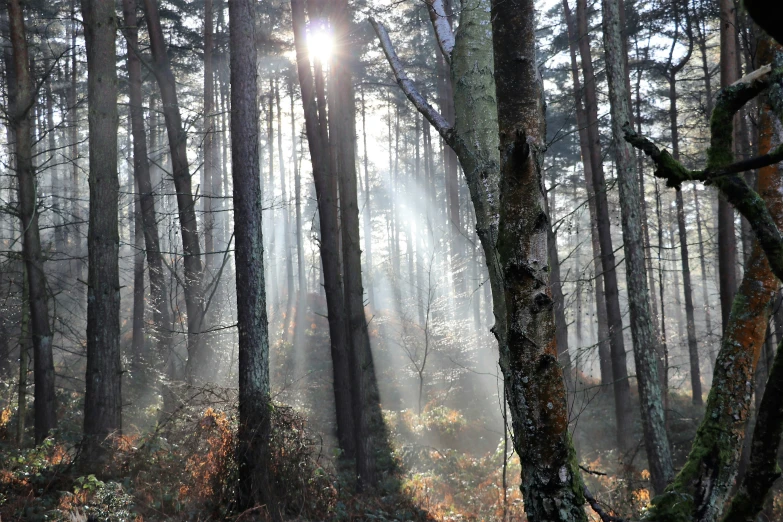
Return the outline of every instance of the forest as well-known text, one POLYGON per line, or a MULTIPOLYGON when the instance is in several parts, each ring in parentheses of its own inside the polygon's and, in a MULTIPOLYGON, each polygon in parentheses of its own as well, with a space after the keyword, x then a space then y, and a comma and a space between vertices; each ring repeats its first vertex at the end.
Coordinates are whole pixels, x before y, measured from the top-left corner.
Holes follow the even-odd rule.
POLYGON ((774 0, 0 0, 0 522, 293 521, 761 522, 782 520, 783 348, 783 3, 774 0))

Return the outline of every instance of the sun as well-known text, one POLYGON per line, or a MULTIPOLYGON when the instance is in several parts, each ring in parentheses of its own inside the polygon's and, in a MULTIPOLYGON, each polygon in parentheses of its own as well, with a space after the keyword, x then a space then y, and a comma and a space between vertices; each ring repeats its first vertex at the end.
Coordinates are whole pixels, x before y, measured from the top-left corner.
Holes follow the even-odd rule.
POLYGON ((309 28, 307 39, 307 43, 311 61, 318 61, 322 64, 327 64, 332 55, 333 47, 333 37, 331 31, 323 24, 315 24, 309 28))

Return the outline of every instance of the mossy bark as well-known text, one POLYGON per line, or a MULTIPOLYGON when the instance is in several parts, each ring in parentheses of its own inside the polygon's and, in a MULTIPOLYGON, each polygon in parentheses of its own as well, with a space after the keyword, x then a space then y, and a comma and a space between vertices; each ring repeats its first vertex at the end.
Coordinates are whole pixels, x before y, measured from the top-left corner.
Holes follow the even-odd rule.
MULTIPOLYGON (((742 177, 732 174, 712 178, 710 172, 720 171, 732 160, 731 147, 733 115, 768 84, 755 81, 737 83, 722 91, 718 98, 711 122, 712 138, 706 171, 689 171, 664 151, 659 150, 648 142, 636 144, 652 156, 657 165, 656 175, 666 178, 671 187, 690 179, 712 180, 730 202, 746 217, 753 228, 757 238, 745 270, 745 276, 734 300, 729 320, 715 366, 712 387, 708 397, 704 416, 685 465, 665 493, 654 499, 645 519, 659 521, 714 521, 721 515, 737 472, 753 390, 754 372, 763 343, 770 311, 769 304, 778 287, 778 281, 783 275, 783 239, 778 229, 783 223, 783 202, 780 189, 780 178, 774 170, 761 169, 759 173, 759 193, 754 192, 742 177)), ((780 83, 780 71, 775 69, 772 83, 780 83)), ((635 137, 627 135, 627 139, 633 142, 635 137)))
POLYGON ((500 365, 504 375, 506 394, 511 414, 515 448, 520 458, 522 470, 522 490, 528 519, 532 521, 585 521, 583 486, 568 429, 568 416, 563 373, 557 359, 554 310, 549 278, 547 230, 549 223, 545 208, 545 196, 540 164, 544 143, 544 105, 541 81, 537 73, 535 51, 535 13, 533 0, 512 3, 495 0, 492 5, 493 43, 500 142, 500 212, 498 224, 497 258, 502 271, 507 330, 506 345, 501 345, 500 365))

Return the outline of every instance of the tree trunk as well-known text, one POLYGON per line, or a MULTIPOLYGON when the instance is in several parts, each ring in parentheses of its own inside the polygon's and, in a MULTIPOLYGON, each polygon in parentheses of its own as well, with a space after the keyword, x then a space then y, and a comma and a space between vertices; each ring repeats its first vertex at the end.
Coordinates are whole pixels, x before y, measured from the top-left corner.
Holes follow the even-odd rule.
POLYGON ((281 183, 281 188, 283 208, 282 210, 283 232, 283 247, 285 259, 285 264, 287 288, 287 301, 284 321, 283 322, 283 337, 286 341, 290 339, 289 332, 291 322, 295 296, 291 241, 290 218, 290 203, 287 192, 286 171, 284 163, 282 127, 282 114, 280 101, 279 84, 277 77, 275 83, 275 101, 277 113, 277 138, 279 171, 281 183))
MULTIPOLYGON (((150 303, 158 348, 158 357, 166 358, 171 357, 172 326, 169 311, 167 289, 165 278, 166 274, 161 252, 153 185, 150 172, 144 116, 142 89, 141 62, 134 52, 128 52, 128 74, 131 129, 133 137, 133 158, 134 174, 139 194, 139 208, 149 273, 150 295, 150 303)), ((138 27, 136 0, 123 0, 123 10, 125 26, 125 34, 131 48, 138 48, 138 27)))
POLYGON ((350 68, 354 58, 354 44, 351 40, 351 16, 347 0, 341 0, 332 6, 330 17, 334 33, 337 60, 332 60, 330 88, 334 94, 330 99, 330 135, 332 147, 336 152, 340 199, 340 216, 347 329, 351 350, 351 376, 357 472, 360 489, 378 487, 381 476, 375 462, 379 452, 388 453, 390 449, 386 440, 386 432, 380 406, 380 400, 364 307, 364 297, 361 268, 361 245, 358 200, 355 142, 356 138, 354 86, 350 68))
POLYGON ((273 520, 281 519, 273 486, 269 441, 271 433, 269 367, 269 340, 263 262, 262 197, 259 175, 259 128, 256 42, 254 38, 255 4, 249 0, 231 0, 229 4, 231 111, 231 135, 235 241, 236 245, 236 275, 239 376, 239 424, 237 454, 239 470, 238 506, 241 511, 259 505, 264 506, 273 520))
POLYGON ((87 365, 84 422, 84 469, 95 469, 108 459, 106 444, 107 437, 121 434, 121 379, 120 320, 120 291, 118 262, 119 248, 118 213, 119 191, 117 137, 119 121, 117 105, 118 87, 116 63, 116 45, 117 17, 114 3, 91 0, 82 0, 87 55, 90 152, 89 159, 90 201, 88 243, 88 256, 87 365))
POLYGON ((53 338, 49 323, 46 275, 44 271, 44 257, 41 244, 37 206, 36 175, 33 163, 32 109, 35 102, 34 85, 30 70, 23 11, 19 0, 9 0, 7 4, 9 20, 10 37, 12 48, 15 84, 11 87, 13 91, 11 120, 15 142, 15 162, 18 185, 19 214, 23 233, 22 249, 30 300, 24 303, 30 307, 30 332, 32 336, 34 365, 35 426, 35 443, 40 444, 57 425, 54 369, 52 347, 53 338))
MULTIPOLYGON (((303 0, 291 0, 292 20, 297 58, 297 66, 304 110, 305 124, 314 177, 320 225, 320 248, 324 288, 326 295, 333 372, 338 442, 345 458, 353 459, 356 452, 350 382, 348 342, 346 327, 344 297, 340 273, 339 230, 336 211, 337 207, 336 194, 331 190, 329 177, 332 177, 329 155, 328 131, 326 125, 325 104, 321 90, 323 82, 322 78, 313 78, 306 42, 305 28, 306 24, 303 0)), ((320 64, 315 67, 316 76, 321 73, 320 64)), ((310 14, 313 20, 317 19, 316 14, 310 14)))
POLYGON ((165 43, 156 0, 144 0, 151 48, 154 60, 154 73, 159 86, 170 149, 172 166, 172 176, 175 184, 183 253, 184 276, 183 283, 186 304, 188 333, 187 340, 188 357, 186 374, 189 381, 201 380, 211 373, 211 357, 204 352, 201 334, 204 313, 203 284, 203 270, 194 201, 192 193, 190 169, 187 158, 187 136, 183 126, 178 101, 175 81, 165 43))
MULTIPOLYGON (((711 308, 708 291, 708 280, 704 244, 704 240, 702 229, 702 220, 700 214, 700 210, 698 190, 694 183, 693 189, 694 203, 696 214, 696 220, 699 248, 700 266, 701 270, 702 288, 702 296, 705 318, 706 333, 709 339, 713 335, 712 328, 711 314, 710 310, 711 308)), ((714 357, 711 350, 709 355, 711 363, 714 363, 714 357)), ((710 346, 712 343, 708 343, 710 346)))
POLYGON ((303 224, 301 206, 301 177, 299 169, 299 154, 297 143, 295 101, 295 94, 292 76, 289 76, 289 87, 291 106, 292 155, 292 159, 294 174, 295 208, 297 271, 297 291, 294 346, 297 347, 301 341, 306 319, 306 311, 307 289, 304 262, 303 236, 302 232, 303 224))
POLYGON ((19 342, 19 375, 17 395, 17 410, 16 414, 17 418, 16 445, 21 449, 24 445, 24 440, 27 412, 27 386, 29 367, 29 347, 30 335, 29 326, 30 322, 29 291, 29 286, 26 267, 23 263, 23 287, 22 306, 19 342))
MULTIPOLYGON (((735 229, 734 210, 720 193, 718 199, 718 262, 722 319, 722 326, 724 335, 728 326, 732 305, 737 288, 737 251, 735 229)), ((725 88, 735 82, 739 76, 737 68, 736 30, 736 5, 734 0, 719 0, 720 14, 720 51, 721 87, 725 88)))
MULTIPOLYGON (((703 406, 700 365, 696 334, 692 284, 691 277, 685 214, 682 190, 676 190, 677 218, 681 252, 681 261, 686 314, 687 333, 692 391, 692 400, 695 405, 703 406)), ((677 119, 678 112, 677 105, 676 76, 672 71, 669 81, 669 91, 670 105, 669 112, 672 141, 672 156, 679 161, 679 135, 677 119)))
POLYGON ((215 138, 214 95, 214 78, 213 55, 214 45, 213 0, 205 0, 204 5, 204 76, 203 80, 204 116, 204 161, 201 188, 203 200, 203 214, 205 253, 205 273, 211 273, 215 261, 214 257, 215 245, 214 237, 215 221, 213 212, 214 204, 213 198, 215 194, 213 188, 214 182, 216 145, 215 138))
POLYGON ((568 414, 562 371, 557 363, 555 325, 546 258, 548 218, 545 211, 545 198, 538 157, 545 138, 544 128, 543 95, 536 68, 535 49, 535 13, 532 0, 516 4, 494 0, 492 8, 493 41, 500 144, 500 214, 497 250, 503 276, 507 323, 507 345, 501 345, 501 362, 514 432, 514 442, 522 467, 522 489, 527 516, 531 520, 574 521, 585 520, 581 482, 575 454, 568 431, 568 414))
POLYGON ((611 230, 600 142, 596 85, 590 49, 590 40, 588 28, 587 0, 577 0, 577 20, 581 61, 584 77, 586 115, 595 198, 597 222, 601 254, 601 264, 604 281, 611 356, 618 447, 624 452, 632 448, 632 418, 630 398, 630 384, 628 379, 626 358, 623 337, 622 315, 620 309, 615 259, 611 236, 611 230))
POLYGON ((376 306, 373 279, 372 226, 371 201, 370 197, 369 158, 367 143, 365 104, 364 88, 362 86, 361 93, 362 120, 363 154, 365 197, 363 213, 364 221, 365 265, 365 279, 367 279, 369 306, 371 313, 376 310, 376 306))
MULTIPOLYGON (((745 268, 744 277, 735 297, 729 322, 726 328, 715 365, 712 385, 705 406, 707 412, 699 427, 687 461, 666 493, 654 499, 647 518, 653 521, 697 521, 712 522, 720 517, 735 479, 746 430, 752 398, 752 385, 755 367, 762 350, 770 312, 770 302, 777 293, 779 282, 772 272, 761 245, 757 239, 745 268)), ((716 106, 711 127, 712 134, 707 169, 716 169, 732 163, 732 113, 724 106, 716 106)), ((777 228, 783 227, 783 206, 780 176, 776 165, 759 169, 758 189, 777 228)), ((760 141, 759 153, 770 151, 770 138, 760 141)), ((721 96, 730 97, 732 90, 722 92, 721 96)), ((716 184, 723 190, 724 184, 719 180, 716 184)), ((762 124, 762 128, 769 128, 769 121, 762 124)))
POLYGON ((641 206, 638 180, 633 147, 623 139, 623 125, 630 121, 626 83, 626 72, 620 23, 621 15, 618 0, 602 0, 603 16, 604 43, 614 146, 621 209, 627 284, 635 362, 641 407, 641 414, 645 443, 653 488, 658 493, 662 493, 674 473, 670 447, 665 427, 664 408, 661 386, 658 374, 658 347, 657 334, 653 329, 644 255, 643 234, 639 210, 641 206))
POLYGON ((595 305, 596 311, 599 361, 601 380, 602 385, 607 386, 612 383, 611 349, 609 343, 609 329, 607 321, 607 311, 604 290, 604 280, 600 264, 597 260, 601 259, 601 251, 599 235, 597 224, 598 220, 592 166, 590 140, 587 129, 588 123, 583 100, 583 91, 576 59, 577 45, 579 38, 575 20, 572 14, 567 0, 563 0, 564 11, 567 22, 571 60, 572 78, 576 108, 576 116, 583 167, 590 219, 592 255, 594 269, 595 305))

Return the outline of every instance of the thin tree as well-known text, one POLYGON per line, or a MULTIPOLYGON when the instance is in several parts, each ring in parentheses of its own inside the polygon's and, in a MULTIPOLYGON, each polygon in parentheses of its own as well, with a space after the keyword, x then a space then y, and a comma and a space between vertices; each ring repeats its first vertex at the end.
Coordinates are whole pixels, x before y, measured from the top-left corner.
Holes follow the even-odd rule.
POLYGON ((236 251, 237 324, 239 335, 239 424, 237 451, 239 469, 238 508, 244 510, 259 504, 265 506, 274 520, 280 519, 272 486, 269 439, 271 434, 269 367, 269 341, 263 261, 262 201, 259 173, 259 131, 257 61, 255 38, 255 3, 249 0, 230 0, 229 5, 229 23, 232 169, 236 251))
POLYGON ((665 426, 664 407, 658 371, 658 337, 653 327, 647 280, 641 219, 639 211, 641 198, 633 149, 623 138, 623 125, 630 121, 628 94, 626 87, 627 72, 620 27, 620 9, 618 0, 603 0, 603 30, 614 149, 620 198, 631 329, 645 443, 653 487, 656 493, 662 493, 674 473, 671 452, 665 426))
POLYGON ((195 209, 195 204, 192 192, 190 169, 187 157, 187 134, 183 126, 174 77, 163 34, 157 0, 144 0, 147 21, 149 30, 150 44, 154 60, 153 71, 159 86, 171 156, 172 174, 177 194, 177 202, 183 251, 184 277, 183 283, 187 314, 188 339, 187 344, 188 358, 185 375, 190 382, 210 375, 209 357, 205 352, 201 334, 204 317, 203 268, 195 209))
POLYGON ((601 149, 598 115, 597 82, 592 61, 590 42, 587 0, 577 0, 577 23, 579 47, 584 78, 584 95, 593 187, 595 198, 597 225, 601 255, 601 265, 604 284, 611 355, 612 379, 614 395, 617 438, 619 448, 624 451, 631 447, 631 415, 630 392, 623 335, 622 317, 620 309, 615 257, 612 242, 606 186, 601 149))
POLYGON ((9 0, 7 4, 13 61, 13 72, 11 120, 15 142, 15 165, 18 184, 19 213, 23 234, 22 251, 27 281, 28 299, 23 306, 29 306, 30 330, 33 346, 35 417, 35 442, 39 445, 57 425, 54 369, 52 347, 53 338, 49 322, 46 277, 44 271, 44 257, 41 246, 35 168, 33 162, 32 118, 36 95, 31 74, 23 11, 19 0, 9 0))
MULTIPOLYGON (((345 315, 345 296, 342 288, 339 246, 340 242, 337 209, 336 187, 331 185, 332 169, 329 151, 329 142, 322 70, 321 64, 317 62, 311 67, 306 44, 306 20, 303 0, 291 0, 292 21, 297 60, 297 67, 305 119, 305 126, 313 170, 320 226, 320 249, 324 289, 326 295, 333 374, 338 442, 344 456, 349 459, 354 458, 356 449, 350 373, 348 343, 345 315)), ((310 13, 311 20, 317 18, 315 13, 310 13)))

